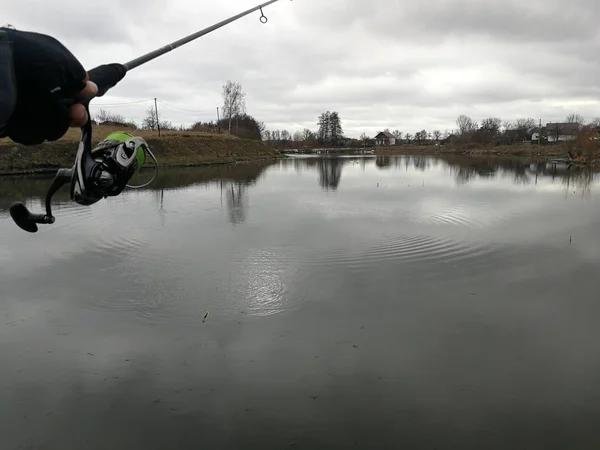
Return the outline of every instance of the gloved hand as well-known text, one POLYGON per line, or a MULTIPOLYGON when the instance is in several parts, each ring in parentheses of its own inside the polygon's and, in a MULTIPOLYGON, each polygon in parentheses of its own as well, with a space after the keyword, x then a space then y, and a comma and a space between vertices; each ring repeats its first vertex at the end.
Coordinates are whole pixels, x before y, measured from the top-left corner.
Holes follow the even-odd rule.
MULTIPOLYGON (((66 47, 53 37, 38 33, 2 28, 12 46, 12 72, 14 76, 13 86, 16 97, 13 111, 6 124, 3 134, 10 137, 13 141, 27 145, 40 144, 46 140, 53 141, 62 137, 70 126, 83 126, 89 119, 84 106, 75 102, 92 98, 97 92, 97 86, 88 80, 88 74, 81 64, 66 47)), ((5 73, 11 73, 1 68, 0 77, 5 73)), ((6 80, 0 80, 0 85, 5 84, 6 80)))

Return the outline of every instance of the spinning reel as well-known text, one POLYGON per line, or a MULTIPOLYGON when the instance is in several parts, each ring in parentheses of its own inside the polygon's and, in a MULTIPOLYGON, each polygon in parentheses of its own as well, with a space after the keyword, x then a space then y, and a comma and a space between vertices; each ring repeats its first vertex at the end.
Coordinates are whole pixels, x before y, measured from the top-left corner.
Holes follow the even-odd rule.
MULTIPOLYGON (((144 165, 147 153, 154 160, 156 171, 158 171, 158 162, 142 138, 132 136, 126 133, 113 133, 92 149, 92 126, 90 120, 81 130, 81 137, 74 165, 68 169, 59 169, 47 193, 45 200, 46 214, 32 214, 22 202, 14 203, 10 208, 10 214, 17 225, 24 230, 33 233, 38 231, 38 224, 52 224, 56 221, 51 209, 52 196, 64 185, 70 182, 70 196, 72 201, 82 205, 91 205, 106 197, 119 195, 126 187, 135 188, 143 187, 151 183, 156 176, 142 186, 131 186, 127 183, 144 165)), ((263 24, 268 21, 262 9, 280 0, 270 0, 264 3, 162 47, 124 64, 115 63, 98 66, 88 72, 89 77, 98 87, 97 97, 101 97, 124 77, 128 71, 241 18, 253 12, 260 10, 261 15, 259 19, 263 24)), ((60 88, 56 88, 51 93, 60 93, 60 88)), ((84 104, 90 118, 88 103, 84 104)))
MULTIPOLYGON (((81 137, 74 164, 70 169, 64 168, 58 170, 50 186, 45 199, 46 214, 32 214, 22 202, 14 203, 10 208, 10 214, 17 225, 24 230, 33 233, 38 231, 38 224, 52 224, 56 221, 51 208, 52 197, 63 185, 70 183, 70 200, 82 205, 91 205, 106 197, 119 195, 126 187, 137 188, 148 186, 156 177, 156 173, 150 181, 140 186, 131 186, 127 183, 145 164, 147 153, 153 159, 157 173, 159 164, 144 139, 122 132, 112 133, 92 149, 92 125, 90 119, 81 130, 81 137)), ((116 63, 99 67, 89 72, 90 79, 98 85, 98 96, 102 95, 122 78, 125 73, 116 63)), ((90 117, 88 104, 85 109, 90 117)))
POLYGON ((147 186, 156 178, 156 174, 149 182, 138 186, 132 186, 128 184, 129 180, 142 168, 146 160, 146 152, 154 161, 157 172, 159 164, 143 138, 139 137, 134 137, 126 133, 112 133, 91 150, 91 126, 88 121, 82 132, 82 137, 77 154, 74 166, 69 169, 59 169, 46 195, 45 204, 46 214, 32 214, 23 203, 19 202, 13 204, 10 208, 10 214, 17 225, 24 230, 32 233, 38 231, 38 224, 51 224, 55 222, 51 207, 52 196, 65 184, 70 183, 70 196, 72 201, 82 205, 91 205, 106 197, 119 195, 125 187, 136 188, 147 186))

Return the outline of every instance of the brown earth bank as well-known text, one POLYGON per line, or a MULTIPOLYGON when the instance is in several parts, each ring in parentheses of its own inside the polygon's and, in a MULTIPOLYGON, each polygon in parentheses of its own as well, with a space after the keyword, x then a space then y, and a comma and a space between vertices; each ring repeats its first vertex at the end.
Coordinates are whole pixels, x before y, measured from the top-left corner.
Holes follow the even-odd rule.
MULTIPOLYGON (((104 126, 95 126, 93 132, 93 142, 96 143, 113 131, 124 131, 143 137, 158 160, 160 167, 181 167, 259 161, 284 157, 281 153, 268 147, 259 141, 242 139, 226 134, 219 134, 184 132, 165 132, 159 137, 156 132, 124 129, 104 126)), ((33 146, 23 146, 6 139, 0 139, 0 175, 25 174, 53 172, 62 167, 72 167, 79 141, 79 130, 71 130, 60 140, 33 146)), ((147 161, 147 167, 151 168, 154 164, 147 161)))

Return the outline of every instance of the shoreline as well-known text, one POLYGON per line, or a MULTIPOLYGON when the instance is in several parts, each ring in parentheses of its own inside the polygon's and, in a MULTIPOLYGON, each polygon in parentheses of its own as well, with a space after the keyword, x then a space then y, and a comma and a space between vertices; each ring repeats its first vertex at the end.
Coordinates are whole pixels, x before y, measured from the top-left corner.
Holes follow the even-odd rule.
MULTIPOLYGON (((433 146, 404 145, 399 146, 354 148, 328 148, 296 149, 282 150, 287 154, 299 155, 306 154, 326 154, 330 155, 341 154, 382 156, 451 156, 501 158, 532 158, 549 162, 556 158, 568 158, 569 149, 576 155, 578 151, 566 145, 546 145, 540 146, 529 144, 520 144, 489 147, 433 146)), ((589 166, 600 166, 600 158, 596 156, 592 157, 586 157, 581 155, 570 162, 574 164, 589 166)))
MULTIPOLYGON (((261 141, 241 139, 227 134, 193 133, 187 132, 166 132, 159 138, 155 132, 126 130, 133 134, 143 136, 159 162, 159 168, 203 167, 241 163, 274 161, 294 155, 332 155, 336 154, 386 156, 458 156, 468 158, 525 158, 550 161, 555 158, 568 158, 569 147, 565 145, 538 146, 529 144, 523 144, 489 147, 429 146, 407 145, 384 147, 350 148, 278 149, 270 147, 261 141)), ((76 133, 69 133, 63 139, 29 147, 14 143, 7 139, 0 139, 0 177, 53 174, 60 168, 72 166, 79 142, 76 133)), ((600 158, 587 158, 583 157, 567 162, 576 165, 595 167, 600 166, 600 158)), ((114 131, 111 127, 97 126, 94 131, 94 136, 104 136, 114 131)), ((152 162, 147 162, 143 170, 153 170, 152 162)), ((94 146, 100 139, 94 139, 94 146)))
MULTIPOLYGON (((241 139, 227 135, 200 133, 169 132, 160 137, 152 133, 132 132, 130 133, 142 135, 159 162, 159 168, 174 168, 207 166, 277 160, 286 156, 267 146, 261 141, 241 139)), ((40 175, 56 173, 57 169, 71 167, 75 158, 79 142, 71 137, 34 146, 23 146, 6 139, 0 140, 0 177, 23 175, 40 175)), ((114 130, 101 127, 94 135, 106 135, 114 130)), ((154 170, 153 163, 148 160, 142 170, 154 170)), ((94 139, 94 146, 100 139, 94 139)))

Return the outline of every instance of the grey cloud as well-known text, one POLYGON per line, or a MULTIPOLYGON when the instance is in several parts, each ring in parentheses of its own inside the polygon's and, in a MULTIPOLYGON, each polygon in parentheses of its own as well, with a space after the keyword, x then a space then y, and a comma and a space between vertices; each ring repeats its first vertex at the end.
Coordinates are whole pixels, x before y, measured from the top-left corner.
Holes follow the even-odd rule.
POLYGON ((134 41, 137 29, 145 26, 144 21, 154 16, 153 9, 161 10, 168 6, 167 0, 154 0, 150 2, 138 0, 114 0, 108 5, 104 2, 89 2, 84 5, 80 2, 75 0, 61 0, 49 3, 47 8, 40 8, 40 4, 36 3, 35 7, 12 5, 8 11, 11 23, 17 28, 45 32, 66 41, 74 40, 87 43, 112 43, 129 42, 134 41))
MULTIPOLYGON (((188 124, 198 120, 212 120, 215 108, 221 104, 221 86, 229 79, 241 82, 247 94, 248 112, 271 128, 287 128, 293 132, 306 126, 315 129, 318 114, 326 110, 338 110, 348 135, 354 137, 388 127, 412 133, 420 129, 453 129, 458 114, 467 114, 478 120, 491 114, 509 121, 521 115, 549 120, 561 120, 574 110, 589 118, 600 115, 600 63, 597 58, 600 48, 600 36, 595 22, 600 6, 595 0, 571 0, 568 5, 539 0, 496 2, 491 0, 423 1, 301 0, 280 2, 264 10, 270 21, 265 25, 258 23, 258 12, 131 72, 123 81, 95 104, 122 103, 157 98, 165 104, 164 119, 188 124)), ((5 13, 6 21, 52 34, 66 42, 86 67, 113 61, 126 61, 255 5, 249 0, 216 3, 205 0, 157 0, 148 5, 140 1, 108 0, 103 4, 76 4, 71 0, 57 0, 51 4, 38 4, 39 15, 33 18, 22 4, 13 2, 5 13), (78 10, 78 14, 64 15, 69 9, 78 10)), ((116 106, 113 111, 141 121, 148 104, 116 106)))
POLYGON ((502 2, 483 0, 430 0, 426 3, 416 0, 389 2, 366 2, 358 0, 328 2, 317 9, 303 12, 304 17, 316 22, 338 26, 359 26, 366 30, 396 38, 408 38, 414 41, 432 42, 441 41, 446 37, 487 36, 512 41, 563 42, 573 40, 578 41, 592 38, 598 35, 596 18, 600 8, 596 0, 574 0, 567 4, 542 0, 510 0, 502 2))

